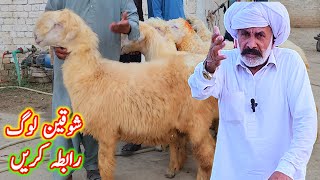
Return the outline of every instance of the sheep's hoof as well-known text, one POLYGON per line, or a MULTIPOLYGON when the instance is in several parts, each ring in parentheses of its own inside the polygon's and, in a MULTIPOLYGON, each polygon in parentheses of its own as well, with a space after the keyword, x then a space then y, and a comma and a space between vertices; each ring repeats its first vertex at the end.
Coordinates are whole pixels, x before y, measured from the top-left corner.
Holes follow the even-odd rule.
POLYGON ((163 150, 162 145, 157 145, 156 147, 155 145, 155 150, 159 152, 162 152, 163 150))
POLYGON ((166 174, 165 175, 166 178, 170 178, 170 179, 175 177, 175 173, 174 170, 170 170, 168 169, 166 174))

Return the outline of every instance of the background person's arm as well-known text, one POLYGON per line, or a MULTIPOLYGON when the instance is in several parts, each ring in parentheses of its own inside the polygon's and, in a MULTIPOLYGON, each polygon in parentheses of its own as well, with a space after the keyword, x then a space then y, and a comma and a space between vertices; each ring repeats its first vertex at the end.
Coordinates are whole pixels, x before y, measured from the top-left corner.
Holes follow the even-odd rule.
POLYGON ((133 0, 122 0, 121 7, 121 13, 127 12, 127 17, 130 27, 130 31, 128 34, 128 39, 131 40, 136 40, 140 37, 139 24, 139 17, 137 11, 137 9, 133 0))
POLYGON ((48 0, 45 8, 45 11, 52 11, 64 9, 65 7, 66 0, 48 0))

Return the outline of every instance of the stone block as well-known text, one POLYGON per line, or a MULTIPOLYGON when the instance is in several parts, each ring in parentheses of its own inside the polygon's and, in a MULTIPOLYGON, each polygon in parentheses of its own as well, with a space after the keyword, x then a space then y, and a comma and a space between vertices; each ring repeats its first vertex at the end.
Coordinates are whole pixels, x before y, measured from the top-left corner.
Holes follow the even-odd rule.
POLYGON ((7 11, 13 12, 17 11, 17 5, 10 5, 8 6, 9 10, 7 11))
POLYGON ((0 83, 9 82, 10 81, 10 77, 8 76, 0 76, 0 83))
POLYGON ((28 0, 12 0, 12 4, 28 4, 28 0))
POLYGON ((18 18, 27 18, 28 16, 28 12, 13 12, 12 15, 13 17, 18 18))
POLYGON ((2 61, 3 64, 7 64, 11 63, 11 59, 10 61, 11 58, 5 57, 2 61))
POLYGON ((39 4, 36 4, 32 5, 32 11, 40 11, 40 5, 39 4))
POLYGON ((24 7, 24 11, 31 11, 31 8, 32 6, 28 4, 29 5, 24 5, 23 9, 24 7))
POLYGON ((42 0, 29 0, 29 4, 41 4, 45 2, 42 0))
POLYGON ((4 69, 7 70, 14 70, 15 68, 15 64, 14 63, 10 63, 8 64, 4 64, 4 69))
POLYGON ((7 5, 1 5, 0 8, 1 12, 9 11, 9 6, 7 5))
POLYGON ((13 25, 17 23, 17 19, 13 18, 7 18, 3 19, 3 24, 8 25, 13 25))
POLYGON ((13 26, 14 27, 13 25, 2 25, 1 27, 2 31, 6 31, 9 32, 14 30, 13 26))
POLYGON ((9 71, 7 70, 0 70, 0 76, 8 76, 9 75, 9 71))
POLYGON ((0 5, 7 5, 12 3, 12 0, 1 0, 0 3, 0 5))
POLYGON ((51 81, 51 79, 47 77, 41 78, 34 77, 30 77, 29 80, 29 82, 36 83, 50 83, 51 81))
POLYGON ((17 74, 15 69, 12 69, 8 71, 9 78, 10 76, 13 80, 16 76, 17 78, 17 74))
POLYGON ((29 13, 29 17, 34 18, 36 18, 40 16, 43 12, 41 11, 30 11, 29 13))
POLYGON ((24 11, 24 5, 17 5, 17 11, 20 12, 24 11))

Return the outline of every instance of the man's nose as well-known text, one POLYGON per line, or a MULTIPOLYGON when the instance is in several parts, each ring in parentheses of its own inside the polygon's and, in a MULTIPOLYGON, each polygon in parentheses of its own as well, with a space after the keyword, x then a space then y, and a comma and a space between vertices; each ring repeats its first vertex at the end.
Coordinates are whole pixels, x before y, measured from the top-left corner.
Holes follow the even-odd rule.
POLYGON ((255 38, 254 37, 250 37, 247 42, 246 46, 251 49, 253 49, 257 48, 257 44, 255 38))

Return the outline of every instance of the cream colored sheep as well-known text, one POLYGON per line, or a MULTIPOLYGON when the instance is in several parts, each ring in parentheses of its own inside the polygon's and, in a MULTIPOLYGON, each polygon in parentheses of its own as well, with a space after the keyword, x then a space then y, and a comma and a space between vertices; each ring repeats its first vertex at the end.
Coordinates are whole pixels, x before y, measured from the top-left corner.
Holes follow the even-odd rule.
POLYGON ((195 16, 190 14, 188 15, 187 15, 186 19, 192 27, 202 40, 202 41, 206 42, 210 42, 211 41, 212 33, 206 26, 205 23, 195 16))
MULTIPOLYGON (((206 54, 196 54, 183 51, 177 51, 177 49, 171 46, 175 46, 174 42, 168 40, 164 37, 158 33, 158 32, 155 28, 148 24, 141 21, 139 25, 140 33, 140 38, 135 41, 129 41, 127 35, 122 36, 122 53, 126 54, 132 52, 138 51, 142 53, 146 57, 146 61, 157 60, 157 59, 166 58, 174 56, 180 56, 188 62, 198 63, 206 58, 206 54)), ((215 98, 216 103, 212 104, 213 108, 215 109, 213 119, 212 126, 216 133, 217 132, 219 115, 218 108, 218 103, 215 98)))
MULTIPOLYGON (((188 22, 185 20, 181 18, 177 19, 174 19, 167 22, 170 28, 171 32, 171 34, 175 35, 175 40, 181 39, 181 42, 177 41, 175 41, 179 50, 184 51, 195 53, 203 54, 207 54, 209 50, 211 43, 211 37, 209 41, 203 41, 188 22)), ((223 49, 228 50, 235 48, 233 42, 229 41, 225 41, 226 45, 223 49)))
MULTIPOLYGON (((199 54, 206 54, 208 53, 211 42, 211 41, 204 42, 195 31, 187 21, 181 18, 168 21, 164 21, 160 19, 151 18, 146 21, 146 23, 154 27, 159 31, 161 35, 165 36, 169 39, 173 39, 173 40, 176 44, 178 50, 181 51, 185 51, 194 53, 199 54)), ((234 47, 233 42, 227 41, 226 42, 226 46, 223 48, 227 50, 235 48, 234 47)))
POLYGON ((152 26, 159 31, 160 34, 164 36, 168 39, 172 39, 175 43, 177 47, 178 51, 185 51, 200 54, 207 54, 209 49, 209 47, 205 46, 199 36, 197 35, 188 22, 181 18, 168 21, 165 21, 158 18, 151 18, 146 21, 146 23, 152 26), (188 39, 192 38, 192 40, 188 39))
POLYGON ((126 64, 102 58, 97 48, 98 40, 96 36, 80 17, 68 10, 46 12, 38 19, 34 32, 37 44, 41 46, 58 46, 65 47, 71 52, 62 67, 64 83, 67 89, 71 99, 73 111, 81 113, 86 123, 84 132, 90 134, 99 141, 99 167, 102 179, 113 179, 115 166, 115 149, 118 141, 123 140, 138 143, 144 143, 152 145, 161 144, 170 144, 170 161, 167 177, 173 177, 177 171, 181 169, 186 157, 186 137, 191 141, 194 155, 199 164, 197 179, 210 179, 215 143, 211 136, 209 130, 214 111, 212 107, 213 99, 209 99, 205 101, 199 101, 192 98, 187 80, 197 62, 189 61, 177 56, 159 61, 153 61, 145 63, 130 63, 126 64))
POLYGON ((169 56, 176 55, 178 51, 177 52, 176 46, 172 39, 169 39, 164 36, 160 35, 158 31, 153 27, 149 25, 144 22, 140 22, 139 25, 140 32, 140 36, 138 40, 132 41, 129 40, 127 35, 122 34, 121 39, 121 53, 126 54, 132 52, 138 51, 142 53, 145 57, 147 61, 154 60, 158 58, 171 57, 169 56))
POLYGON ((183 56, 190 57, 190 59, 194 59, 198 62, 203 61, 207 55, 203 54, 196 54, 183 51, 177 51, 175 44, 171 39, 169 39, 165 36, 160 35, 159 31, 152 26, 144 22, 140 22, 139 25, 140 33, 140 37, 138 40, 132 41, 129 40, 127 35, 122 35, 121 48, 122 53, 125 54, 132 52, 139 51, 146 57, 146 61, 156 60, 156 59, 169 57, 177 55, 183 56))
POLYGON ((193 29, 187 21, 181 18, 177 18, 179 19, 174 19, 167 21, 167 23, 173 36, 176 43, 177 49, 180 51, 185 51, 200 54, 207 54, 209 50, 209 46, 201 40, 201 39, 193 29))

